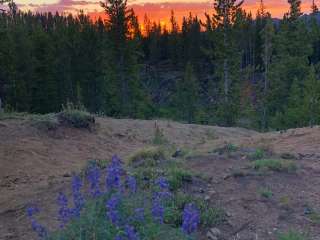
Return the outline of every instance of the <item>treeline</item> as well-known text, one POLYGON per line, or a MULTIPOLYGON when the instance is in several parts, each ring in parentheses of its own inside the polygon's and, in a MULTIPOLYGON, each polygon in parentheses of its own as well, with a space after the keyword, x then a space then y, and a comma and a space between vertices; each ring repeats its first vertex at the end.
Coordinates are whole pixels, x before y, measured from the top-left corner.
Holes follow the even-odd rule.
POLYGON ((262 130, 281 129, 319 124, 320 120, 320 27, 317 21, 318 10, 315 4, 312 5, 312 12, 310 16, 302 16, 300 0, 289 0, 289 10, 280 21, 272 18, 261 1, 260 7, 255 16, 242 9, 242 2, 234 0, 215 0, 214 6, 215 14, 207 15, 205 22, 192 14, 184 18, 180 27, 173 13, 167 27, 151 21, 146 17, 140 24, 132 9, 128 8, 124 0, 109 0, 102 4, 107 16, 107 20, 93 21, 83 13, 77 16, 42 13, 20 12, 12 1, 9 5, 9 10, 0 12, 0 96, 3 103, 8 110, 42 113, 59 111, 62 105, 68 102, 84 105, 89 111, 115 117, 149 118, 160 117, 175 119, 193 123, 216 124, 226 126, 243 126, 262 130))

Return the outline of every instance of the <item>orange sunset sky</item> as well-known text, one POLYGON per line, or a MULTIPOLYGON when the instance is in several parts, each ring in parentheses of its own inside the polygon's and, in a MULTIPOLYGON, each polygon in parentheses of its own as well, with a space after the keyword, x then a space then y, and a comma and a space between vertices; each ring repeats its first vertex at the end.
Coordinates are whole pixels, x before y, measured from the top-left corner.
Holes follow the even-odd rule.
MULTIPOLYGON (((170 15, 170 11, 174 10, 176 17, 180 22, 183 16, 188 16, 190 12, 199 17, 202 18, 205 12, 209 12, 212 10, 213 0, 210 1, 198 0, 128 0, 128 4, 133 7, 141 22, 146 13, 151 20, 163 22, 168 22, 170 15)), ((100 15, 102 10, 99 5, 99 1, 91 0, 15 0, 21 10, 30 10, 38 12, 54 11, 76 13, 80 10, 82 10, 86 13, 88 13, 92 16, 96 16, 100 15)), ((267 10, 271 12, 273 17, 282 17, 285 12, 288 11, 288 5, 287 0, 264 0, 267 10)), ((259 5, 259 0, 245 0, 244 8, 252 12, 254 16, 259 5)), ((309 13, 312 0, 302 0, 302 12, 309 13)), ((320 4, 320 0, 314 1, 320 4)))

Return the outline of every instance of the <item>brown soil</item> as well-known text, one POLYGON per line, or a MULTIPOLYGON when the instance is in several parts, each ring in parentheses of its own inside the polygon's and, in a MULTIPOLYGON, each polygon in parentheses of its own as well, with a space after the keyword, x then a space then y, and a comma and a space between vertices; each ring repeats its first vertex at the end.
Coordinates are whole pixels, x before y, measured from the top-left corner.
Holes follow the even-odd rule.
MULTIPOLYGON (((305 213, 306 209, 311 208, 320 212, 320 128, 290 130, 285 133, 275 133, 260 134, 254 131, 237 128, 227 128, 180 124, 170 121, 157 121, 158 126, 164 131, 164 135, 173 146, 190 150, 190 155, 187 159, 187 166, 199 173, 208 176, 211 180, 204 194, 209 196, 212 203, 221 205, 228 213, 228 221, 220 227, 225 239, 256 239, 273 240, 278 232, 294 229, 310 233, 311 239, 320 240, 320 227, 319 223, 312 222, 305 213), (297 173, 280 173, 271 172, 266 174, 258 175, 248 168, 250 161, 242 150, 230 155, 213 153, 211 151, 226 144, 231 143, 248 148, 257 147, 263 147, 277 154, 289 153, 295 156, 298 167, 297 173), (263 189, 272 189, 273 196, 269 199, 262 197, 259 192, 263 189), (240 177, 234 177, 234 171, 242 171, 246 173, 240 177)), ((69 185, 72 172, 80 172, 89 159, 109 159, 111 155, 116 154, 125 159, 133 151, 150 144, 154 135, 155 121, 132 120, 104 118, 97 118, 97 127, 91 131, 62 127, 49 131, 39 130, 27 120, 19 119, 0 120, 0 239, 35 239, 25 213, 25 206, 31 202, 36 203, 46 211, 39 219, 53 228, 56 219, 48 216, 55 216, 55 200, 58 192, 69 185)))

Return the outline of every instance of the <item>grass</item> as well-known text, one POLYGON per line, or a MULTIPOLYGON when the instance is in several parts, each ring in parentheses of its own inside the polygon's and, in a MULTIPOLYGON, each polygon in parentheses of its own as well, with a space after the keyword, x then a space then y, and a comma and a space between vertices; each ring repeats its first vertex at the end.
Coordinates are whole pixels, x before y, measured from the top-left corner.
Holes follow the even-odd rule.
POLYGON ((291 161, 292 160, 274 159, 260 159, 252 162, 252 167, 257 170, 260 171, 269 171, 288 172, 293 172, 297 170, 297 166, 296 166, 295 162, 291 161))
POLYGON ((197 197, 192 196, 182 192, 176 192, 171 200, 167 205, 167 209, 165 217, 166 222, 173 225, 177 226, 181 225, 182 218, 181 211, 188 202, 193 202, 197 207, 200 211, 200 222, 203 227, 211 227, 219 224, 223 222, 226 218, 225 213, 222 209, 210 206, 203 198, 197 197))
POLYGON ((58 128, 59 124, 59 122, 55 114, 44 114, 42 115, 39 114, 35 115, 31 115, 29 118, 30 122, 31 120, 31 125, 41 130, 54 130, 58 128))
POLYGON ((25 119, 28 115, 28 113, 22 112, 11 112, 3 111, 1 112, 0 113, 0 120, 17 119, 25 119))
POLYGON ((288 231, 290 232, 280 234, 277 239, 278 240, 307 240, 306 236, 305 235, 295 231, 288 231))
POLYGON ((157 145, 164 145, 169 143, 169 142, 164 135, 163 130, 157 125, 155 125, 155 127, 154 136, 152 140, 152 144, 157 145))

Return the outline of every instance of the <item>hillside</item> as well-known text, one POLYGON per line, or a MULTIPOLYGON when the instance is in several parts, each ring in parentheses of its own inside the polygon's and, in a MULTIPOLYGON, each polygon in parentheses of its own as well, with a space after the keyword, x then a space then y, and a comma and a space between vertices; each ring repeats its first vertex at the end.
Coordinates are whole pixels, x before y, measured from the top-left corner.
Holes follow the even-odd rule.
MULTIPOLYGON (((207 178, 205 186, 193 188, 212 204, 221 206, 226 212, 227 220, 216 227, 222 232, 219 239, 257 239, 274 240, 278 233, 293 229, 307 233, 315 240, 319 239, 320 231, 320 177, 320 131, 319 127, 311 128, 293 129, 282 133, 276 132, 263 134, 244 129, 182 124, 165 120, 154 121, 104 118, 96 117, 95 127, 91 129, 78 129, 62 126, 50 130, 37 127, 29 118, 23 117, 0 120, 0 239, 35 239, 25 213, 25 208, 29 202, 36 202, 46 212, 41 217, 42 221, 54 228, 55 219, 48 216, 54 216, 56 196, 59 191, 69 185, 72 173, 82 171, 89 160, 109 159, 115 153, 125 160, 135 151, 152 144, 156 125, 162 130, 172 155, 177 148, 187 152, 183 159, 185 167, 207 178), (290 159, 297 166, 294 172, 278 170, 259 172, 258 166, 250 167, 261 149, 269 159, 290 159)), ((208 229, 205 229, 203 235, 204 240, 208 229)))

